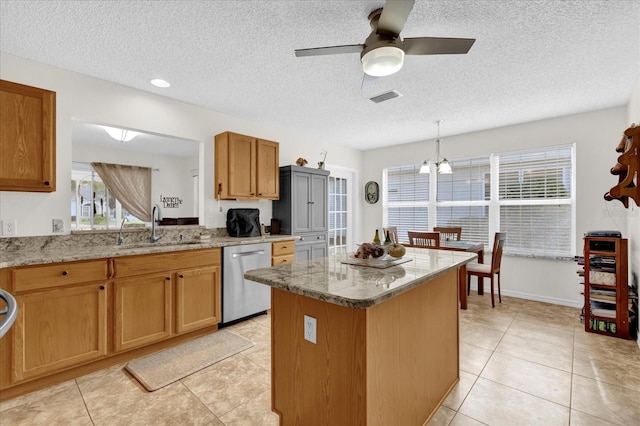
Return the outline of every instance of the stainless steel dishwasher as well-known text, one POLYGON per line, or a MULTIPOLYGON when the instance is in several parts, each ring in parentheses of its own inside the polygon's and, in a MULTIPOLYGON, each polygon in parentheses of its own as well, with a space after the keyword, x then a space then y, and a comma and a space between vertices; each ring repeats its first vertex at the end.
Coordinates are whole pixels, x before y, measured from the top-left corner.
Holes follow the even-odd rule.
POLYGON ((264 312, 270 308, 270 287, 244 278, 244 273, 249 270, 271 266, 271 243, 261 243, 253 244, 223 247, 222 292, 222 325, 227 325, 264 312))

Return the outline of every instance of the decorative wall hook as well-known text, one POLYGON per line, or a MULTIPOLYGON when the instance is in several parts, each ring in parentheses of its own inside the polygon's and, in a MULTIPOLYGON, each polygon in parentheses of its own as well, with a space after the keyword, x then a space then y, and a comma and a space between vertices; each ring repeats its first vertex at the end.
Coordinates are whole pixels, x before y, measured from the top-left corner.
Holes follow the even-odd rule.
POLYGON ((621 141, 616 147, 616 151, 623 153, 618 158, 618 163, 611 168, 610 173, 618 176, 618 184, 610 189, 604 196, 606 201, 620 200, 627 209, 629 206, 628 198, 634 199, 637 206, 640 206, 640 189, 639 185, 640 165, 640 126, 633 125, 624 131, 621 141))

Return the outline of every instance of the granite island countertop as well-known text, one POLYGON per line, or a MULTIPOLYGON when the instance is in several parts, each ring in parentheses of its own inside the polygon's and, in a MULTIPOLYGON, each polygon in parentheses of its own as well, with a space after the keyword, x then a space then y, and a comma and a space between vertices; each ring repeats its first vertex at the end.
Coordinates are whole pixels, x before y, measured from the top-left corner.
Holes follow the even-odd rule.
POLYGON ((366 308, 405 292, 449 271, 454 270, 476 259, 477 254, 446 250, 408 248, 403 259, 409 259, 408 262, 382 269, 346 264, 341 262, 352 258, 352 253, 305 261, 252 270, 245 273, 245 278, 280 289, 304 296, 351 308, 366 308))
POLYGON ((111 238, 114 242, 109 244, 85 242, 79 242, 70 236, 31 239, 36 241, 43 239, 44 243, 23 243, 5 244, 0 250, 0 268, 86 260, 177 251, 192 250, 259 243, 295 240, 299 237, 288 235, 265 235, 258 237, 212 237, 208 240, 193 239, 184 241, 174 240, 161 240, 156 243, 144 242, 138 242, 126 243, 120 246, 115 244, 115 238, 111 238))

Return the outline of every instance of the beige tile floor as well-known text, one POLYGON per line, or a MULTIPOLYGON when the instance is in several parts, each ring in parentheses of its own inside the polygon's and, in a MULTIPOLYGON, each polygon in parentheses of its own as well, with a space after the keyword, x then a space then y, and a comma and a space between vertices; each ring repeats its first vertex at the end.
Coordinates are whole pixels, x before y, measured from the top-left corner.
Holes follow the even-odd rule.
MULTIPOLYGON (((578 319, 579 310, 555 305, 504 297, 502 304, 491 310, 489 298, 471 294, 469 310, 460 312, 460 381, 438 410, 428 425, 640 425, 640 350, 635 342, 585 333, 578 319)), ((268 316, 263 316, 232 326, 231 330, 254 341, 255 346, 153 393, 148 393, 118 365, 30 394, 0 403, 0 425, 243 425, 277 425, 278 419, 270 410, 270 329, 268 316)))

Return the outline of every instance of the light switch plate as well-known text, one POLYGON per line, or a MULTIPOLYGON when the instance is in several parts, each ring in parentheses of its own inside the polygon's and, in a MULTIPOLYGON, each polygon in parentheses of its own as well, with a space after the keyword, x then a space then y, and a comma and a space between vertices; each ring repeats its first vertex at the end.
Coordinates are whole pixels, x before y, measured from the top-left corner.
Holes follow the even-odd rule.
POLYGON ((8 219, 10 220, 3 220, 2 223, 2 236, 16 236, 17 234, 17 220, 13 219, 8 219))
POLYGON ((304 317, 304 336, 305 340, 315 344, 317 343, 317 319, 306 315, 304 317))

